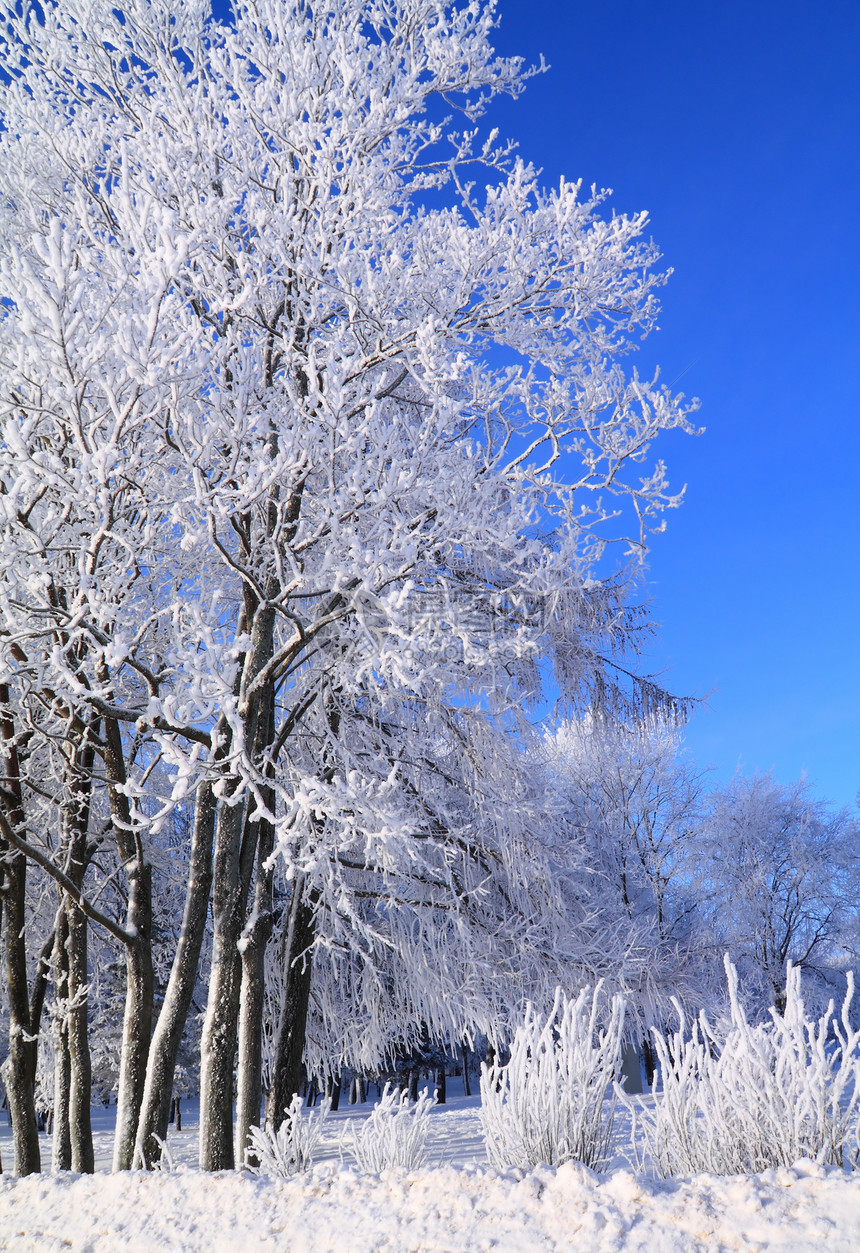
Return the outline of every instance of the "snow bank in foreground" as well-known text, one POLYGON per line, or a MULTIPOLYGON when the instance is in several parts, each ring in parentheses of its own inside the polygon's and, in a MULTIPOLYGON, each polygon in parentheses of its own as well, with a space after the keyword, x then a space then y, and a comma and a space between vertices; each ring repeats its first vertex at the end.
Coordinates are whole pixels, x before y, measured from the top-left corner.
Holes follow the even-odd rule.
POLYGON ((57 1250, 97 1253, 151 1253, 155 1250, 227 1253, 285 1250, 295 1253, 478 1253, 492 1249, 494 1253, 616 1253, 641 1250, 651 1253, 712 1253, 716 1250, 825 1250, 829 1253, 855 1253, 860 1246, 860 1179, 805 1163, 750 1178, 725 1179, 707 1176, 663 1182, 620 1171, 600 1177, 572 1164, 522 1175, 442 1168, 415 1174, 394 1170, 373 1177, 327 1164, 293 1180, 261 1180, 238 1174, 205 1175, 184 1170, 164 1175, 33 1176, 23 1179, 0 1178, 0 1247, 10 1253, 52 1253, 57 1250))

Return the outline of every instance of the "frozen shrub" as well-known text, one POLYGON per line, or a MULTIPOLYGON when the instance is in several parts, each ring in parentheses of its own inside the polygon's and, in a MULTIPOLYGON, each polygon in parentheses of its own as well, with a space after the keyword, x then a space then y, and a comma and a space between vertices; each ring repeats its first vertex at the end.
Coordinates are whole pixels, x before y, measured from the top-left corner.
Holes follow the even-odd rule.
POLYGON ((529 1006, 523 1024, 516 1031, 507 1066, 481 1066, 481 1118, 488 1156, 493 1166, 529 1168, 541 1163, 556 1166, 568 1161, 578 1161, 594 1169, 605 1160, 611 1137, 615 1098, 612 1093, 606 1109, 603 1104, 619 1069, 624 1000, 615 995, 607 1012, 600 984, 592 991, 586 988, 572 1001, 558 990, 551 1012, 545 1020, 529 1006))
POLYGON ((822 1164, 856 1166, 860 1085, 860 1031, 853 1031, 848 1017, 854 983, 851 973, 840 1017, 836 1018, 832 1001, 819 1021, 806 1020, 801 993, 800 970, 788 966, 784 1014, 771 1008, 769 1022, 750 1027, 739 997, 736 969, 726 958, 731 1017, 726 1033, 718 1033, 701 1012, 687 1039, 684 1017, 679 1009, 680 1028, 669 1043, 654 1032, 663 1089, 655 1095, 653 1109, 640 1102, 626 1102, 633 1112, 633 1151, 639 1168, 650 1162, 661 1176, 706 1172, 724 1175, 753 1173, 807 1158, 822 1164))
POLYGON ((155 1171, 166 1173, 173 1173, 176 1169, 176 1164, 166 1141, 153 1132, 153 1138, 156 1143, 158 1151, 158 1157, 153 1159, 153 1164, 155 1171))
POLYGON ((351 1149, 360 1169, 369 1173, 377 1173, 387 1168, 400 1167, 412 1170, 420 1169, 426 1162, 426 1145, 429 1128, 429 1112, 436 1102, 435 1095, 431 1097, 425 1089, 414 1104, 410 1103, 407 1091, 396 1092, 387 1083, 380 1101, 376 1104, 357 1134, 353 1129, 351 1149))
POLYGON ((325 1100, 317 1111, 306 1116, 302 1116, 302 1099, 296 1094, 286 1112, 285 1120, 276 1132, 269 1128, 251 1127, 249 1131, 249 1144, 245 1154, 245 1167, 255 1174, 285 1177, 310 1169, 330 1108, 330 1100, 325 1100))

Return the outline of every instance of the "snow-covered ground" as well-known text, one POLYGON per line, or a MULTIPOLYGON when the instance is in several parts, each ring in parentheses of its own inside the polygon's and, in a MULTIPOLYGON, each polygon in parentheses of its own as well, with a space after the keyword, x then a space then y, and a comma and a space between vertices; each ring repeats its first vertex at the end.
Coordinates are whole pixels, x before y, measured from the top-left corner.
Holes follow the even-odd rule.
MULTIPOLYGON (((499 1174, 487 1168, 475 1099, 455 1094, 448 1105, 433 1110, 429 1165, 420 1174, 396 1170, 369 1177, 356 1171, 343 1144, 350 1122, 367 1116, 371 1104, 345 1108, 331 1117, 315 1170, 290 1180, 261 1180, 238 1172, 204 1176, 194 1168, 197 1149, 196 1107, 188 1101, 181 1133, 172 1129, 167 1142, 176 1168, 172 1173, 14 1178, 0 1177, 0 1249, 15 1253, 111 1253, 288 1251, 292 1253, 501 1253, 633 1253, 714 1253, 718 1250, 777 1250, 855 1253, 860 1249, 860 1177, 805 1164, 751 1178, 723 1179, 707 1176, 666 1182, 635 1175, 619 1156, 608 1173, 598 1176, 578 1166, 499 1174)), ((110 1160, 113 1109, 95 1111, 97 1166, 105 1172, 110 1160)), ((12 1160, 8 1128, 0 1127, 0 1148, 5 1166, 12 1160)), ((49 1140, 43 1137, 44 1160, 50 1161, 49 1140)))

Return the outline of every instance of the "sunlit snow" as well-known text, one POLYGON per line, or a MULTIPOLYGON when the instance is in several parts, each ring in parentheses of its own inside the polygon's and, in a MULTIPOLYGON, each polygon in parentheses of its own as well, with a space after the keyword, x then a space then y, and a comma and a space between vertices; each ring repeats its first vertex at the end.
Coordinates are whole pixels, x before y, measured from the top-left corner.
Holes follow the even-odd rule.
MULTIPOLYGON (((571 1163, 556 1170, 495 1172, 488 1167, 478 1117, 478 1098, 457 1095, 458 1080, 450 1080, 454 1093, 446 1106, 433 1110, 429 1166, 420 1173, 392 1170, 374 1176, 358 1173, 346 1149, 349 1125, 368 1116, 370 1102, 331 1114, 318 1163, 310 1173, 287 1180, 259 1179, 237 1172, 208 1175, 197 1172, 197 1108, 188 1101, 181 1133, 172 1128, 167 1142, 176 1169, 169 1173, 108 1174, 114 1108, 94 1111, 98 1174, 92 1177, 70 1175, 0 1179, 0 1247, 12 1253, 115 1253, 192 1253, 241 1253, 281 1249, 296 1253, 484 1253, 633 1253, 713 1253, 717 1250, 779 1250, 854 1253, 860 1246, 860 1178, 806 1163, 748 1178, 721 1179, 709 1176, 663 1181, 636 1174, 618 1154, 609 1172, 600 1176, 571 1163)), ((0 1126, 0 1147, 6 1164, 11 1160, 9 1127, 0 1126)), ((618 1125, 616 1141, 626 1141, 627 1126, 618 1125)))

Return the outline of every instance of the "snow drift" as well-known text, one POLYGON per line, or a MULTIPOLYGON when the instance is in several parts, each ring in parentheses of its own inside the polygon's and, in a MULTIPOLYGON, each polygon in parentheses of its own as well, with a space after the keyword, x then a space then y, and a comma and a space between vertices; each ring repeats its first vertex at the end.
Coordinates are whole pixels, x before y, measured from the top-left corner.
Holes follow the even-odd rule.
POLYGON ((860 1245, 860 1180, 837 1169, 805 1163, 735 1180, 706 1176, 664 1182, 637 1177, 625 1170, 600 1177, 570 1162, 556 1169, 500 1173, 444 1168, 417 1174, 395 1169, 372 1177, 326 1163, 303 1176, 270 1181, 235 1172, 210 1175, 184 1170, 169 1174, 126 1173, 90 1176, 38 1176, 0 1180, 0 1245, 11 1253, 151 1253, 155 1249, 169 1253, 252 1253, 289 1248, 290 1253, 368 1253, 383 1249, 404 1253, 568 1253, 633 1253, 711 1253, 715 1250, 821 1250, 831 1253, 854 1253, 860 1245))

